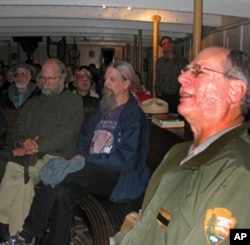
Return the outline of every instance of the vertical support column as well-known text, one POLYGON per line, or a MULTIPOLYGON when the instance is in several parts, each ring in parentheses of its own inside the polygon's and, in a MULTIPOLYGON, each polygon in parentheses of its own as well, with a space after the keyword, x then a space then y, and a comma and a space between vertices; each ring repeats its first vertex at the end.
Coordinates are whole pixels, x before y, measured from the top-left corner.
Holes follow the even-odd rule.
POLYGON ((154 15, 152 18, 153 22, 153 52, 152 59, 153 57, 152 64, 152 96, 155 97, 156 97, 155 88, 155 78, 156 76, 155 71, 155 67, 156 61, 158 57, 158 45, 159 27, 159 23, 161 19, 162 18, 158 15, 154 15))
POLYGON ((133 51, 134 55, 134 69, 137 70, 138 70, 138 66, 137 51, 138 51, 137 48, 137 35, 134 35, 134 53, 133 51))
POLYGON ((126 43, 125 50, 125 61, 130 62, 130 44, 128 43, 126 43))
POLYGON ((138 67, 137 71, 139 71, 142 76, 142 30, 138 30, 138 67))
POLYGON ((193 26, 193 37, 192 54, 192 59, 196 56, 201 49, 201 41, 202 25, 203 21, 202 18, 203 0, 194 0, 194 9, 193 26))

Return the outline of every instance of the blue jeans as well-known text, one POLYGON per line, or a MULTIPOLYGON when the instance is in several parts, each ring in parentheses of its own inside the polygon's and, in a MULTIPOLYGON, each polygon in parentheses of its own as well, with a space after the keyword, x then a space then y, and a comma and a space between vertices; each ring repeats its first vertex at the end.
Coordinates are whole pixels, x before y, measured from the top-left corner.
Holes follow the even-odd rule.
POLYGON ((90 163, 86 163, 84 168, 74 173, 69 174, 64 180, 63 182, 53 188, 50 186, 43 185, 35 197, 32 204, 30 212, 25 221, 21 235, 23 237, 28 241, 35 237, 42 237, 45 233, 46 229, 50 226, 50 230, 48 238, 48 244, 50 245, 61 244, 59 245, 68 244, 73 213, 73 209, 76 199, 83 195, 89 194, 90 193, 102 196, 109 197, 118 179, 119 175, 117 172, 113 172, 109 170, 90 163))

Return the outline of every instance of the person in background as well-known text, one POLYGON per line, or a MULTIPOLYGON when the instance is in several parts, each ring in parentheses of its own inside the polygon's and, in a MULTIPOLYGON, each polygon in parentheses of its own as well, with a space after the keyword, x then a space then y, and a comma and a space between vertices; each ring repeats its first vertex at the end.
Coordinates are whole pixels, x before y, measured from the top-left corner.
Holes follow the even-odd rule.
MULTIPOLYGON (((20 113, 13 132, 13 148, 9 151, 5 153, 6 162, 0 164, 7 164, 3 178, 0 185, 0 241, 8 243, 9 235, 13 235, 22 227, 24 220, 28 213, 34 196, 34 187, 39 181, 39 171, 51 158, 62 157, 67 159, 72 157, 76 147, 76 142, 78 138, 83 119, 83 108, 81 98, 67 90, 64 85, 65 73, 65 67, 63 63, 56 59, 50 59, 43 64, 41 72, 42 94, 31 99, 25 104, 20 113)), ((19 77, 25 77, 24 70, 18 70, 19 77)))
POLYGON ((95 92, 96 90, 97 85, 99 78, 98 71, 95 64, 94 63, 90 63, 88 67, 91 73, 92 77, 92 87, 94 90, 95 92))
POLYGON ((75 89, 76 90, 72 91, 81 96, 83 103, 84 109, 89 109, 92 111, 95 109, 99 100, 98 98, 91 96, 91 92, 92 76, 90 72, 88 70, 84 69, 83 70, 77 71, 76 74, 75 89))
POLYGON ((180 86, 178 82, 178 77, 181 72, 181 69, 189 62, 186 58, 175 53, 175 43, 171 38, 167 36, 163 36, 160 41, 160 45, 163 50, 163 56, 158 58, 156 61, 156 66, 155 70, 156 74, 155 87, 156 94, 160 99, 165 100, 168 104, 170 114, 171 113, 177 113, 177 107, 179 103, 179 90, 180 86))
POLYGON ((98 81, 96 85, 96 91, 100 98, 102 95, 102 90, 104 86, 104 78, 107 66, 105 63, 102 63, 100 66, 100 67, 98 75, 98 81))
POLYGON ((72 210, 75 202, 78 197, 88 194, 94 194, 109 198, 114 202, 125 202, 136 199, 141 196, 144 192, 148 182, 150 174, 146 161, 149 144, 149 124, 145 115, 139 106, 137 101, 130 92, 135 82, 135 75, 132 66, 126 62, 122 61, 113 63, 108 67, 105 76, 105 80, 102 99, 100 105, 92 115, 87 125, 81 133, 74 159, 81 159, 85 161, 85 166, 80 170, 70 174, 60 183, 53 188, 49 185, 43 185, 35 197, 29 214, 25 221, 22 231, 11 238, 12 245, 25 243, 32 244, 36 237, 43 235, 49 224, 50 230, 48 236, 48 244, 60 244, 61 245, 68 244, 72 219, 72 210))
POLYGON ((6 75, 6 83, 8 84, 6 89, 8 89, 10 86, 11 85, 15 83, 15 72, 13 68, 9 68, 6 75))
POLYGON ((32 71, 30 65, 29 65, 25 63, 21 63, 23 64, 18 64, 14 69, 15 79, 15 83, 9 86, 8 90, 2 93, 1 104, 3 109, 4 108, 13 108, 17 109, 22 108, 25 103, 36 94, 33 93, 36 87, 35 84, 30 82, 32 77, 31 73, 32 71))
POLYGON ((230 244, 230 229, 250 228, 250 187, 250 166, 249 162, 250 156, 250 136, 248 132, 249 124, 245 122, 244 116, 249 112, 250 102, 250 57, 240 51, 217 47, 209 47, 201 51, 197 56, 183 71, 178 79, 181 85, 180 92, 180 103, 177 110, 189 123, 195 138, 191 141, 175 145, 167 154, 152 176, 145 195, 140 215, 133 213, 133 226, 127 222, 132 214, 127 216, 121 230, 115 237, 115 244, 158 244, 162 245, 219 244, 226 245, 230 244))
MULTIPOLYGON (((98 95, 95 89, 95 86, 93 85, 92 74, 88 66, 84 65, 82 66, 80 66, 78 70, 78 71, 75 72, 83 71, 88 72, 86 73, 90 74, 92 83, 91 82, 91 86, 90 93, 91 97, 94 97, 99 98, 99 93, 98 95)), ((75 87, 75 82, 74 85, 75 87)))
POLYGON ((74 84, 75 90, 73 90, 73 93, 75 93, 81 96, 83 104, 84 115, 84 119, 82 127, 83 128, 85 127, 91 115, 96 108, 98 104, 99 100, 97 97, 92 96, 91 91, 91 85, 92 83, 91 74, 88 70, 84 69, 83 70, 77 71, 76 74, 76 80, 74 84))
POLYGON ((43 83, 41 77, 41 71, 37 71, 34 77, 36 86, 34 93, 37 95, 40 95, 42 92, 43 83))
POLYGON ((67 64, 66 67, 66 72, 67 70, 65 81, 66 86, 69 90, 73 91, 75 89, 74 85, 75 79, 75 69, 73 64, 67 64))
POLYGON ((3 92, 4 91, 8 88, 6 86, 7 84, 5 80, 5 76, 4 72, 0 71, 0 97, 3 92))

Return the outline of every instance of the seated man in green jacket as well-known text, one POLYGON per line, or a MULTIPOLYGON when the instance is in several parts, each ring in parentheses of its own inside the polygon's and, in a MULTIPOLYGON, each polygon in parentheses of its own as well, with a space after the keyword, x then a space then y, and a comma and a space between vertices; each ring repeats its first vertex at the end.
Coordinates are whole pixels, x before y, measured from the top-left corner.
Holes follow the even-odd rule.
POLYGON ((181 85, 180 92, 180 103, 177 110, 189 122, 194 137, 193 141, 179 144, 173 147, 164 159, 152 177, 146 192, 142 208, 142 214, 131 214, 127 216, 120 232, 115 235, 115 244, 137 245, 142 244, 187 245, 230 244, 230 229, 250 228, 250 161, 250 137, 248 133, 248 123, 244 122, 244 115, 248 113, 250 102, 250 58, 240 51, 231 50, 219 47, 211 47, 203 50, 197 56, 183 71, 178 79, 181 85))

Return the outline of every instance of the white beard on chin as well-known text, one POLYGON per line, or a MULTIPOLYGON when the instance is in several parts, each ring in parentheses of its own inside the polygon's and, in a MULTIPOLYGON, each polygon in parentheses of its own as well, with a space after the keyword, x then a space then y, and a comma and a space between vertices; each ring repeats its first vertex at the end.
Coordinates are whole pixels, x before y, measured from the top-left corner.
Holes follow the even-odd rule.
POLYGON ((60 83, 59 86, 51 90, 50 88, 49 90, 50 86, 42 86, 42 94, 46 96, 51 96, 60 94, 63 91, 64 87, 64 83, 60 83))
POLYGON ((27 87, 28 87, 29 81, 28 82, 20 84, 21 83, 16 83, 16 87, 19 89, 23 89, 27 87))

